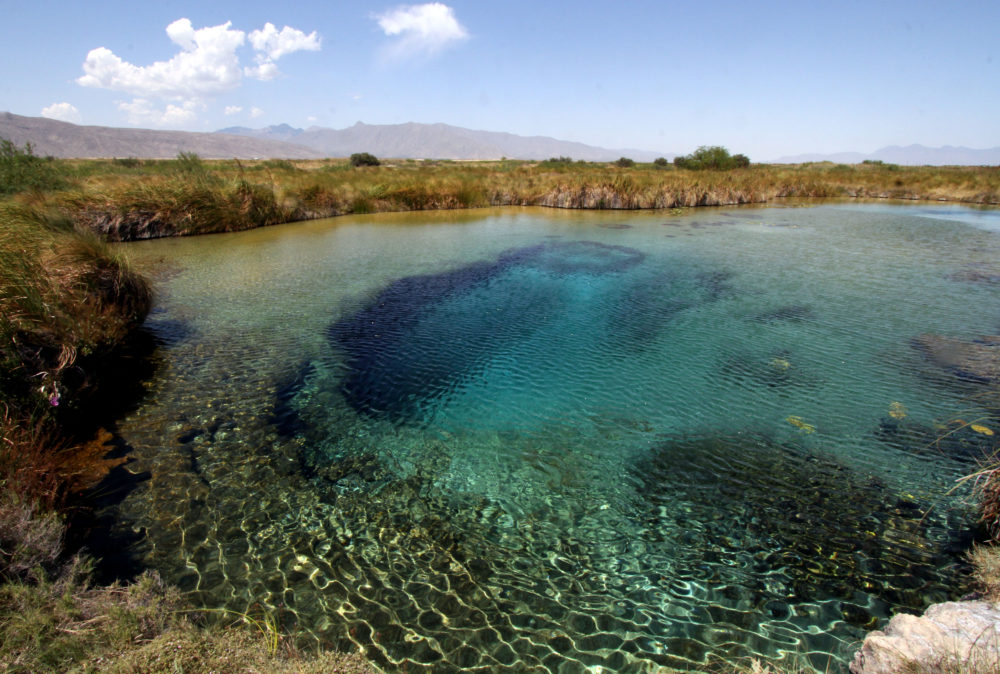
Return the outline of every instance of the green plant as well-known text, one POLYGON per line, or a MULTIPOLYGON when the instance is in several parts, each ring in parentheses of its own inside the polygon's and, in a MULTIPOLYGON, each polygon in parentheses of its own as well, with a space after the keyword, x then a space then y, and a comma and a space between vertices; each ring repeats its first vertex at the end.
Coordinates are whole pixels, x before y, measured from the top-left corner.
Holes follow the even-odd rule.
POLYGON ((627 157, 622 156, 614 162, 614 166, 621 168, 630 168, 635 166, 635 161, 627 157))
POLYGON ((373 166, 379 166, 381 163, 378 158, 371 154, 366 152, 355 153, 350 156, 349 162, 352 167, 373 166))
POLYGON ((28 191, 41 191, 63 189, 68 183, 60 172, 61 165, 55 159, 36 157, 30 143, 26 143, 23 148, 19 148, 12 142, 6 139, 0 138, 0 194, 11 194, 28 191))
POLYGON ((727 149, 721 146, 700 146, 696 151, 688 155, 674 157, 674 165, 679 168, 691 170, 728 170, 747 167, 751 164, 749 158, 741 154, 731 155, 727 149))
POLYGON ((112 158, 112 164, 118 166, 131 169, 141 167, 143 163, 140 159, 131 156, 124 158, 112 158))
POLYGON ((669 168, 670 165, 667 159, 663 157, 658 157, 652 162, 654 167, 660 169, 664 169, 669 168))

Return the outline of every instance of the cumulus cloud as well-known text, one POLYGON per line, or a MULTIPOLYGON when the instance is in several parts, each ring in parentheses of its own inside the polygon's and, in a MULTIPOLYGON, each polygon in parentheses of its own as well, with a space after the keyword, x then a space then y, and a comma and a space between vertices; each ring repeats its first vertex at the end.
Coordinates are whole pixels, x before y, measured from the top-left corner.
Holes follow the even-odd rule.
POLYGON ((417 55, 429 55, 437 52, 452 43, 466 39, 468 35, 467 31, 456 19, 452 8, 441 3, 436 2, 427 4, 402 6, 374 16, 386 36, 398 38, 388 53, 394 57, 403 57, 417 55))
POLYGON ((240 113, 244 109, 240 106, 234 106, 226 106, 224 111, 225 115, 232 115, 240 113))
POLYGON ((257 107, 252 107, 250 111, 250 117, 255 119, 263 115, 264 111, 257 107))
POLYGON ((44 117, 61 121, 76 123, 80 123, 82 120, 81 114, 77 108, 68 102, 55 103, 42 109, 41 114, 44 117))
POLYGON ((285 26, 279 32, 272 23, 267 22, 263 29, 252 31, 249 35, 249 39, 255 50, 262 53, 267 59, 277 60, 283 56, 298 51, 317 51, 321 49, 320 39, 315 31, 307 35, 302 31, 285 26))
POLYGON ((76 80, 80 85, 126 92, 141 97, 153 96, 169 100, 188 100, 225 93, 239 87, 242 73, 236 49, 245 42, 244 31, 231 29, 231 22, 195 30, 188 19, 181 18, 167 26, 166 33, 171 40, 183 50, 167 61, 158 61, 148 66, 137 66, 124 61, 107 48, 99 47, 89 52, 83 65, 85 75, 76 80))
POLYGON ((317 51, 321 48, 320 39, 315 31, 308 35, 301 31, 285 25, 279 32, 272 23, 267 22, 263 29, 255 30, 249 34, 249 41, 257 53, 255 59, 257 65, 245 68, 244 72, 248 76, 264 81, 272 80, 281 73, 274 62, 283 56, 298 51, 317 51))
POLYGON ((232 22, 195 29, 189 19, 181 18, 166 26, 167 37, 181 49, 171 59, 141 66, 125 61, 105 47, 98 47, 88 53, 83 65, 84 75, 77 79, 79 85, 129 93, 136 97, 132 102, 119 104, 119 108, 126 113, 131 123, 151 123, 162 126, 193 121, 196 109, 207 99, 226 94, 238 88, 245 76, 267 81, 280 75, 275 60, 295 51, 320 49, 320 40, 316 32, 309 34, 287 26, 278 31, 272 23, 250 33, 249 42, 256 53, 254 66, 243 67, 237 50, 247 42, 247 33, 232 27, 232 22), (162 109, 154 108, 153 98, 167 103, 162 109))
POLYGON ((129 124, 140 126, 168 127, 175 126, 185 126, 196 119, 196 109, 199 105, 194 101, 186 101, 178 105, 168 104, 162 109, 156 107, 149 100, 142 98, 137 98, 128 103, 124 102, 118 104, 118 109, 125 113, 129 124))

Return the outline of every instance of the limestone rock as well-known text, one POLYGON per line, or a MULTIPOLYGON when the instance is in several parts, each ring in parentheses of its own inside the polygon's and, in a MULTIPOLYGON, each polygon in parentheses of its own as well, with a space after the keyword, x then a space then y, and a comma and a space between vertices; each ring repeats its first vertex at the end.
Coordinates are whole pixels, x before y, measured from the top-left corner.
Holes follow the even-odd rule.
POLYGON ((1000 605, 979 601, 975 602, 949 602, 932 605, 921 617, 905 614, 895 615, 883 631, 873 631, 866 638, 850 666, 852 674, 892 674, 908 671, 924 672, 949 671, 962 667, 961 671, 982 672, 1000 670, 1000 605))

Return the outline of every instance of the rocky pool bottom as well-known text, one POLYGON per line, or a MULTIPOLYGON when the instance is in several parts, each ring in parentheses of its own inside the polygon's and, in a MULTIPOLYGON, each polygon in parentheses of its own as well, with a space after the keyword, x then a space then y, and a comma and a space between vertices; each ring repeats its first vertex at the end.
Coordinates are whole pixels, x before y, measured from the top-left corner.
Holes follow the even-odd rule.
POLYGON ((135 488, 115 510, 121 532, 135 539, 129 553, 206 606, 271 614, 308 644, 361 650, 385 670, 645 671, 659 665, 684 669, 750 656, 805 659, 821 670, 843 666, 866 632, 898 612, 963 594, 962 555, 972 537, 968 511, 948 488, 991 445, 989 436, 947 422, 974 412, 967 399, 981 382, 927 347, 931 332, 971 339, 998 326, 982 309, 998 295, 994 284, 960 276, 998 251, 994 233, 955 221, 897 212, 827 208, 747 210, 664 220, 647 215, 609 223, 600 213, 553 220, 534 211, 442 223, 429 216, 287 227, 273 232, 129 248, 141 263, 171 268, 148 326, 162 341, 162 366, 141 406, 119 428, 133 448, 135 488), (370 229, 387 227, 374 253, 370 229))

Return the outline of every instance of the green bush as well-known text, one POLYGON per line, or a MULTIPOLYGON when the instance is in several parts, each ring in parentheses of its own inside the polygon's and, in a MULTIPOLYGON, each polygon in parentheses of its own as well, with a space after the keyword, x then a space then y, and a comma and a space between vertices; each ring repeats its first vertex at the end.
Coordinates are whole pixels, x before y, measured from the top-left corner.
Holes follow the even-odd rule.
POLYGON ((66 182, 59 172, 60 167, 55 159, 36 156, 30 143, 26 143, 23 148, 19 148, 12 142, 6 139, 0 138, 0 194, 11 194, 28 191, 40 191, 60 189, 66 186, 66 182))
POLYGON ((137 168, 142 166, 143 162, 138 158, 130 156, 125 158, 112 158, 112 164, 126 168, 137 168))
POLYGON ((691 170, 728 170, 738 168, 744 168, 750 165, 749 157, 741 154, 731 155, 727 149, 721 146, 701 146, 694 152, 688 155, 675 157, 673 164, 679 168, 691 170))
POLYGON ((670 164, 666 158, 662 157, 657 157, 653 162, 654 167, 660 169, 664 169, 668 168, 670 164))
POLYGON ((378 158, 371 154, 366 152, 355 153, 350 156, 350 165, 354 167, 369 166, 379 166, 381 163, 378 158))
POLYGON ((185 152, 181 151, 176 157, 176 168, 181 172, 196 174, 204 173, 206 169, 202 160, 198 154, 193 152, 185 152))
POLYGON ((625 157, 621 157, 613 163, 614 165, 620 168, 629 168, 635 166, 635 161, 629 158, 625 157))

